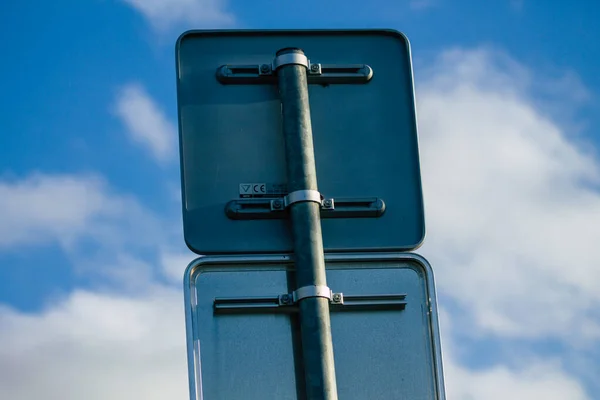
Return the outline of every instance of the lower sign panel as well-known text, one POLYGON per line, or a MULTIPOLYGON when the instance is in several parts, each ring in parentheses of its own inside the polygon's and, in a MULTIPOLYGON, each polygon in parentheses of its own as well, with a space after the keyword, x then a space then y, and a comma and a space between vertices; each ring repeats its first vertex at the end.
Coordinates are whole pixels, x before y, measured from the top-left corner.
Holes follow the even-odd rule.
MULTIPOLYGON (((299 324, 295 305, 285 301, 285 296, 295 289, 293 262, 287 255, 254 256, 202 257, 191 263, 185 275, 185 289, 188 359, 191 399, 215 400, 220 399, 305 399, 299 324)), ((445 398, 441 362, 434 287, 430 266, 422 257, 410 254, 332 254, 326 255, 328 285, 336 295, 330 309, 338 394, 339 399, 406 399, 439 400, 445 398)))

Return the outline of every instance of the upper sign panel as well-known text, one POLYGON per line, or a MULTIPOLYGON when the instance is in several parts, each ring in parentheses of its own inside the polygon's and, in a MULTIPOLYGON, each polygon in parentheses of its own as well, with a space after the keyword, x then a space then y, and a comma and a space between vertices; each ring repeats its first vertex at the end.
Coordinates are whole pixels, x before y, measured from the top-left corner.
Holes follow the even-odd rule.
POLYGON ((276 80, 252 78, 266 71, 278 50, 289 47, 301 48, 312 64, 318 64, 324 73, 336 73, 336 66, 357 65, 358 73, 373 72, 370 80, 330 81, 309 78, 309 98, 319 191, 327 198, 334 200, 334 210, 323 210, 322 226, 324 246, 327 251, 403 251, 418 248, 425 234, 413 84, 409 43, 403 34, 388 30, 348 31, 193 31, 183 34, 178 40, 176 52, 184 233, 186 242, 192 251, 201 254, 219 254, 293 251, 286 212, 271 211, 270 200, 286 196, 286 166, 280 102, 276 80), (250 77, 245 80, 227 80, 227 74, 250 77))

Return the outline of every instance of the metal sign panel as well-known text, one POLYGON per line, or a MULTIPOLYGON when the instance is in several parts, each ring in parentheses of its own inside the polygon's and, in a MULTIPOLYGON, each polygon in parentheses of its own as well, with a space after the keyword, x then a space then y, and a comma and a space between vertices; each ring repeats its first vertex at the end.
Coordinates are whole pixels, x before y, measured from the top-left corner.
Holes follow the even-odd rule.
MULTIPOLYGON (((191 263, 186 271, 185 282, 186 321, 191 400, 242 399, 305 399, 302 362, 296 309, 284 296, 294 289, 293 261, 286 255, 202 257, 191 263)), ((328 284, 334 293, 331 306, 331 322, 338 392, 339 399, 405 399, 436 400, 445 399, 434 286, 431 268, 423 257, 406 253, 364 254, 326 254, 328 284)))
POLYGON ((282 130, 281 106, 273 61, 277 51, 290 46, 302 48, 307 58, 310 109, 319 191, 327 199, 321 212, 324 247, 326 251, 404 251, 418 248, 425 234, 410 47, 405 35, 389 30, 314 31, 192 31, 184 33, 178 40, 176 50, 184 235, 189 248, 198 254, 287 253, 293 250, 283 199, 287 194, 285 146, 282 130))

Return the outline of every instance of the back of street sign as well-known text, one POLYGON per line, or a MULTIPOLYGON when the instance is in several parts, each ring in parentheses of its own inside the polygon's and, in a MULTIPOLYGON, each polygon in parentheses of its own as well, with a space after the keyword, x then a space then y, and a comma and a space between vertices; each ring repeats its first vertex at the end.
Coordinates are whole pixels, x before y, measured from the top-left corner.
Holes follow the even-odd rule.
POLYGON ((319 192, 329 201, 321 211, 324 248, 329 252, 360 251, 404 251, 418 248, 425 234, 410 46, 405 36, 391 30, 302 30, 298 31, 192 31, 184 33, 176 43, 177 84, 184 232, 186 242, 191 250, 199 254, 287 253, 293 250, 284 201, 287 194, 285 147, 282 131, 281 103, 275 73, 274 57, 277 51, 290 47, 301 48, 308 59, 308 91, 319 192))
MULTIPOLYGON (((290 257, 285 255, 201 257, 190 264, 185 275, 186 320, 191 400, 214 400, 305 399, 303 370, 296 308, 289 294, 295 288, 293 265, 290 257)), ((331 306, 331 322, 339 399, 345 400, 384 399, 445 400, 433 277, 429 264, 420 256, 404 253, 326 254, 328 284, 333 292, 331 306)))

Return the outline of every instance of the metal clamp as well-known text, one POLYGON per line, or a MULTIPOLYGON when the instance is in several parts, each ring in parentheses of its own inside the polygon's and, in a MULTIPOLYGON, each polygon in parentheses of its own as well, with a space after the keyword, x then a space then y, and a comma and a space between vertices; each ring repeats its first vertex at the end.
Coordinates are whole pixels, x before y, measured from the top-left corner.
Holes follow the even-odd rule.
POLYGON ((323 198, 320 192, 313 190, 299 190, 290 193, 283 198, 285 207, 287 208, 292 204, 299 202, 311 201, 321 204, 323 198))
POLYGON ((320 192, 313 190, 299 190, 290 193, 281 199, 274 199, 270 201, 271 210, 275 211, 284 209, 295 203, 308 201, 313 202, 320 204, 323 208, 330 209, 334 209, 334 203, 333 199, 324 199, 320 192))
POLYGON ((331 300, 332 296, 332 292, 330 288, 326 286, 314 286, 306 286, 299 288, 293 292, 293 301, 297 302, 305 298, 314 297, 323 297, 331 300))
POLYGON ((321 285, 310 285, 299 288, 290 294, 284 294, 279 296, 279 305, 291 305, 296 303, 303 299, 313 297, 320 297, 328 299, 333 304, 343 304, 343 293, 333 293, 329 287, 321 285))
POLYGON ((302 65, 309 69, 310 63, 308 59, 304 54, 296 53, 286 53, 275 57, 275 58, 272 64, 272 70, 275 71, 279 68, 286 65, 302 65))

